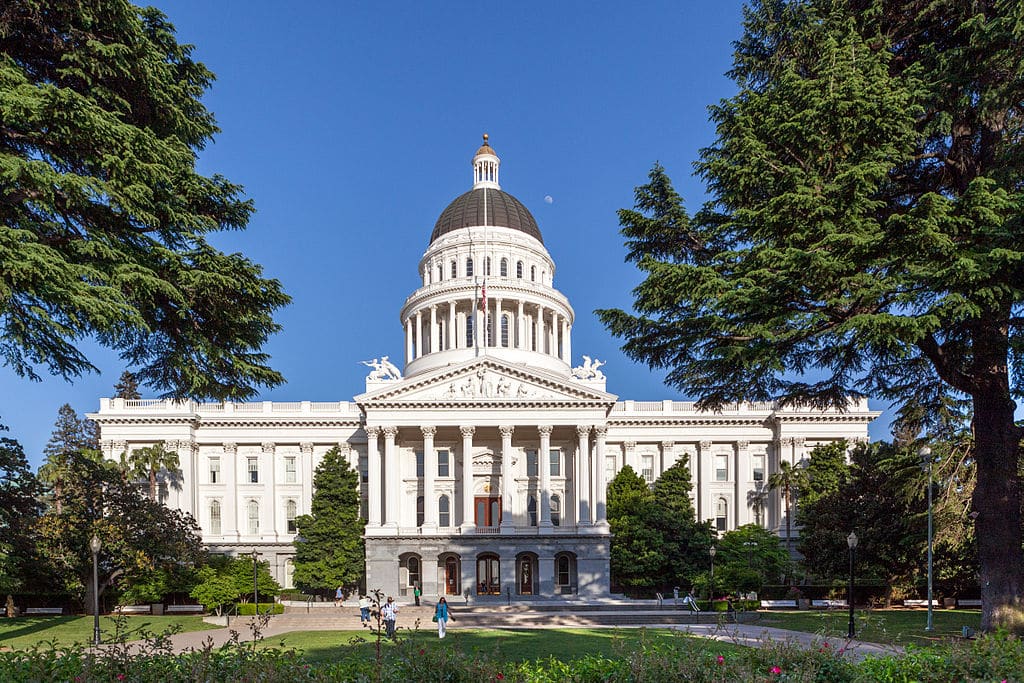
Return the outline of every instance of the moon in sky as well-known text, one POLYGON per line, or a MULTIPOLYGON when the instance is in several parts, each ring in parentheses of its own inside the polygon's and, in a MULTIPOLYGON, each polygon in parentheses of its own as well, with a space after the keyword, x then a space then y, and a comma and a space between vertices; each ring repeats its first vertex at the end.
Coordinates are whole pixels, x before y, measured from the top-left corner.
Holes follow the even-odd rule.
POLYGON ((552 196, 548 195, 547 194, 544 198, 544 202, 548 204, 552 204, 554 200, 552 196))

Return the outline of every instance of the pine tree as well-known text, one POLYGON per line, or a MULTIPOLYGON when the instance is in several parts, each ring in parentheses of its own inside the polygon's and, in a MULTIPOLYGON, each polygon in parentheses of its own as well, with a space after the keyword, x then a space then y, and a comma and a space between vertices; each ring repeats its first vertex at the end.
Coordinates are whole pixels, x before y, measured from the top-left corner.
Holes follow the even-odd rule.
POLYGON ((710 107, 718 139, 701 153, 697 168, 712 195, 708 203, 689 220, 658 165, 637 193, 636 210, 619 212, 629 256, 647 276, 635 291, 634 313, 608 309, 599 314, 632 358, 668 370, 667 381, 712 408, 736 400, 780 400, 814 406, 847 406, 851 393, 938 411, 949 397, 971 398, 978 470, 971 512, 976 518, 984 628, 1024 631, 1024 569, 1018 463, 1023 429, 1014 422, 1015 400, 1024 392, 1024 222, 1024 140, 1020 102, 1024 102, 1024 4, 1010 0, 962 3, 951 0, 763 0, 748 7, 731 74, 738 94, 710 107))
POLYGON ((121 375, 118 382, 114 388, 114 397, 129 400, 137 400, 141 398, 139 391, 138 383, 135 375, 128 371, 124 371, 121 375))
POLYGON ((62 513, 64 484, 73 473, 76 459, 83 457, 83 452, 90 444, 83 421, 69 404, 64 404, 59 409, 54 431, 44 449, 45 463, 40 467, 39 474, 40 480, 50 485, 52 490, 54 506, 58 515, 62 513))
POLYGON ((355 589, 363 578, 365 570, 364 544, 362 538, 365 522, 360 516, 359 473, 351 467, 336 446, 325 454, 314 474, 314 491, 311 507, 311 514, 298 517, 296 521, 298 531, 293 578, 295 585, 302 590, 317 593, 332 593, 339 585, 348 590, 355 589))

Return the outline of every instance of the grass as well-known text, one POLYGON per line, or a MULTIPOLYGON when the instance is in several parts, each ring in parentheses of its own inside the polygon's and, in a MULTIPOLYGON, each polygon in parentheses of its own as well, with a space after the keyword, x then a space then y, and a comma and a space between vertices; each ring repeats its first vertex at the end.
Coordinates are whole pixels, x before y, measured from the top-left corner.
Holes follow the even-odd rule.
MULTIPOLYGON (((646 643, 669 643, 690 637, 668 629, 567 629, 550 629, 450 630, 445 640, 440 640, 433 629, 414 631, 400 630, 400 635, 408 638, 412 645, 429 650, 458 647, 467 653, 482 652, 491 657, 501 657, 510 661, 528 661, 555 656, 563 662, 590 654, 617 657, 646 643)), ((286 633, 263 641, 265 647, 284 647, 300 651, 308 662, 336 662, 355 656, 373 659, 375 649, 369 631, 307 631, 286 633)), ((737 651, 741 646, 707 640, 705 646, 716 654, 730 654, 737 651)), ((395 647, 389 642, 385 642, 385 648, 395 647)))
MULTIPOLYGON (((959 636, 964 625, 976 630, 980 627, 980 610, 933 610, 933 632, 925 632, 927 610, 887 609, 870 610, 855 610, 856 639, 872 642, 902 646, 911 645, 925 647, 948 641, 959 636)), ((821 611, 780 611, 762 612, 758 625, 818 634, 833 638, 845 638, 848 632, 849 612, 842 610, 821 611)))
MULTIPOLYGON (((48 617, 25 617, 0 619, 0 646, 12 649, 27 649, 33 646, 52 643, 59 647, 75 644, 92 644, 94 621, 93 616, 77 617, 52 616, 48 617)), ((203 622, 200 616, 183 615, 163 616, 148 616, 136 615, 120 617, 124 624, 122 633, 126 640, 135 640, 143 638, 145 633, 161 633, 171 628, 183 632, 219 628, 203 622)), ((116 628, 115 617, 100 617, 101 639, 108 642, 114 635, 116 628)))

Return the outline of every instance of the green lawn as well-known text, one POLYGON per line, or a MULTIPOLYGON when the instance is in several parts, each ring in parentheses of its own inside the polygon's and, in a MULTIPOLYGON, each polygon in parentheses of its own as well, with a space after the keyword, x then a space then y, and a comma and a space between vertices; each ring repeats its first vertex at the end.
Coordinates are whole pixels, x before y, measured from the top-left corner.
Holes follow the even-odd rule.
MULTIPOLYGON (((689 637, 667 629, 614 629, 610 629, 451 630, 445 640, 439 640, 435 630, 428 629, 415 632, 400 630, 400 635, 407 637, 414 646, 429 649, 458 647, 467 652, 485 652, 488 656, 517 661, 533 660, 554 656, 564 661, 590 654, 596 654, 614 657, 637 648, 642 641, 668 643, 689 637)), ((298 650, 311 662, 335 662, 355 656, 373 658, 375 645, 371 642, 358 642, 359 638, 367 639, 371 635, 365 631, 309 631, 288 633, 269 638, 262 644, 266 647, 283 647, 298 650)), ((741 646, 707 640, 706 648, 716 654, 729 654, 737 651, 741 646)), ((396 647, 389 642, 385 642, 385 648, 396 647)))
MULTIPOLYGON (((891 609, 855 610, 856 638, 871 642, 900 645, 930 646, 960 636, 962 627, 966 625, 977 631, 980 623, 980 610, 933 610, 933 631, 929 633, 925 631, 927 612, 923 610, 891 609)), ((762 612, 758 624, 766 626, 819 634, 829 637, 844 638, 848 632, 849 613, 842 610, 823 611, 780 611, 762 612)))
MULTIPOLYGON (((25 617, 0 619, 0 647, 8 647, 12 649, 27 649, 34 645, 52 642, 59 646, 76 644, 90 644, 92 640, 94 621, 93 617, 55 617, 25 617)), ((202 622, 202 617, 187 615, 161 616, 147 616, 137 615, 119 617, 123 624, 123 632, 126 640, 136 640, 142 638, 144 633, 161 633, 170 629, 182 631, 196 631, 219 628, 202 622)), ((101 617, 100 624, 102 640, 107 641, 114 637, 116 626, 114 617, 101 617)))

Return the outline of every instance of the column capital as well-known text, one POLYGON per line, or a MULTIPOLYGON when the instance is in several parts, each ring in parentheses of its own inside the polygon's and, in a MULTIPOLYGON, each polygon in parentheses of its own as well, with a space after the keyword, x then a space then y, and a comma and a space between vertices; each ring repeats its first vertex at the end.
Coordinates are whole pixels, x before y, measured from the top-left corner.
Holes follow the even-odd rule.
POLYGON ((226 454, 233 455, 237 453, 237 443, 233 442, 223 442, 223 449, 226 454))
POLYGON ((589 434, 592 428, 590 425, 576 425, 576 431, 579 437, 585 437, 589 436, 589 434))
POLYGON ((429 437, 434 437, 437 431, 436 426, 421 426, 420 429, 422 434, 424 438, 429 437))
POLYGON ((550 436, 553 430, 553 425, 538 425, 537 427, 538 433, 542 436, 546 436, 544 435, 550 436))
POLYGON ((461 426, 460 431, 463 438, 470 438, 475 434, 476 428, 475 426, 461 426))
POLYGON ((339 451, 342 455, 346 455, 351 454, 352 450, 353 450, 351 444, 347 442, 339 442, 338 447, 339 451))
POLYGON ((364 430, 368 436, 372 438, 376 438, 380 435, 381 429, 379 426, 365 426, 364 430))
POLYGON ((270 441, 261 443, 262 450, 264 454, 273 454, 276 448, 276 444, 270 441))
POLYGON ((636 445, 636 441, 624 441, 622 445, 626 451, 631 451, 635 449, 636 445))
POLYGON ((503 438, 510 438, 514 431, 514 426, 508 425, 499 426, 499 432, 503 438))
POLYGON ((782 437, 779 441, 781 446, 792 446, 795 440, 791 437, 782 437))
POLYGON ((709 440, 703 440, 699 442, 699 446, 701 450, 709 450, 712 446, 712 442, 709 440))
POLYGON ((797 447, 803 447, 805 443, 805 438, 803 437, 793 437, 793 444, 797 447))
POLYGON ((392 439, 397 436, 398 430, 398 426, 385 426, 381 429, 385 437, 392 439))
POLYGON ((602 439, 606 437, 608 429, 606 425, 596 425, 593 427, 596 438, 602 439))
POLYGON ((749 449, 749 441, 745 440, 738 440, 736 443, 737 450, 744 451, 749 449))
POLYGON ((661 442, 661 446, 663 450, 671 450, 676 446, 674 441, 667 440, 661 442))
MULTIPOLYGON (((300 452, 304 454, 311 454, 314 448, 314 442, 300 442, 300 452)), ((343 449, 342 452, 346 452, 343 449)))

